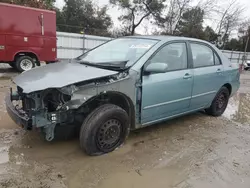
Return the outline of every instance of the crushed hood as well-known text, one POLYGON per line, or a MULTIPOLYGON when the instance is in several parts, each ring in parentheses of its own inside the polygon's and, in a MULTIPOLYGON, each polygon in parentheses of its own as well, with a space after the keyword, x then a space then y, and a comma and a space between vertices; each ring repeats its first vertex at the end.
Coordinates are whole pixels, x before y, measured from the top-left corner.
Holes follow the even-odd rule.
POLYGON ((24 72, 13 79, 14 83, 18 85, 18 86, 22 88, 24 93, 28 93, 36 91, 43 90, 49 88, 60 88, 72 84, 79 82, 100 78, 113 75, 119 72, 108 70, 102 69, 81 64, 78 63, 60 62, 59 63, 55 63, 40 67, 35 68, 31 70, 24 72))

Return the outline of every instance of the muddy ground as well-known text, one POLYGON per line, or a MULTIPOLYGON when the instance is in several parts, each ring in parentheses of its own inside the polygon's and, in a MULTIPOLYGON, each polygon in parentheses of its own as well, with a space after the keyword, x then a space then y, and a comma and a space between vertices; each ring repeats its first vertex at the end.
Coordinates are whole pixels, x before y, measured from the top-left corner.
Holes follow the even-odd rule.
POLYGON ((132 133, 124 145, 112 153, 96 157, 88 157, 79 148, 78 140, 60 141, 50 143, 46 142, 36 132, 26 132, 19 128, 7 115, 4 104, 4 96, 11 84, 10 77, 16 74, 11 68, 5 67, 0 69, 0 188, 62 188, 66 187, 73 188, 143 188, 209 188, 213 187, 220 188, 250 188, 250 182, 250 74, 246 73, 242 74, 241 79, 242 86, 237 94, 232 98, 225 114, 218 118, 210 117, 202 113, 197 113, 173 120, 166 123, 142 129, 132 133))

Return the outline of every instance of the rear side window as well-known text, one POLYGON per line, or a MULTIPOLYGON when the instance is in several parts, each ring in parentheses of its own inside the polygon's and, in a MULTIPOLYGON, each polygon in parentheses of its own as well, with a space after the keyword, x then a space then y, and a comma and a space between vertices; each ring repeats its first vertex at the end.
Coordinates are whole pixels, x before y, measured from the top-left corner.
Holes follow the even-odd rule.
POLYGON ((221 63, 220 59, 216 53, 214 53, 215 63, 215 65, 220 65, 221 63))
POLYGON ((204 67, 209 66, 220 65, 221 63, 219 58, 217 54, 214 53, 212 49, 205 45, 195 43, 191 43, 190 45, 191 47, 193 60, 193 64, 194 68, 204 67))

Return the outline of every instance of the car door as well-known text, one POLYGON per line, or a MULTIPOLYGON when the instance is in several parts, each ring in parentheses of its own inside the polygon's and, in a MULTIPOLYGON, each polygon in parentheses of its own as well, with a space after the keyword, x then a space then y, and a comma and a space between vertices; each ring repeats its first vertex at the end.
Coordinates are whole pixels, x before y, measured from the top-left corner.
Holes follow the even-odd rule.
POLYGON ((192 55, 193 65, 194 83, 193 87, 191 103, 190 107, 192 110, 207 107, 211 103, 219 89, 220 89, 225 82, 225 78, 223 66, 220 59, 218 55, 212 47, 204 43, 198 42, 190 42, 190 47, 192 55))
POLYGON ((190 105, 191 96, 193 80, 193 75, 192 70, 189 69, 187 50, 187 43, 178 41, 176 42, 168 43, 164 45, 154 54, 144 66, 146 68, 149 64, 156 63, 167 63, 168 67, 168 71, 166 73, 146 74, 143 70, 142 75, 142 91, 141 114, 141 124, 148 124, 156 122, 181 113, 188 110, 190 105))

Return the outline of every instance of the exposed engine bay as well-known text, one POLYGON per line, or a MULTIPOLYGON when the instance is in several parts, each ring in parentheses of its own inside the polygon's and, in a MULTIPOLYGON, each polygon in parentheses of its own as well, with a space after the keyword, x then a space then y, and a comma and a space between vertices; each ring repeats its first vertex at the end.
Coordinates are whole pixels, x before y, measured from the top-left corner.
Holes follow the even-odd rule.
POLYGON ((56 111, 61 110, 64 104, 71 100, 71 95, 69 95, 65 94, 60 91, 56 89, 51 89, 53 90, 49 90, 48 93, 46 93, 42 99, 44 107, 47 111, 48 112, 52 112, 56 111))

